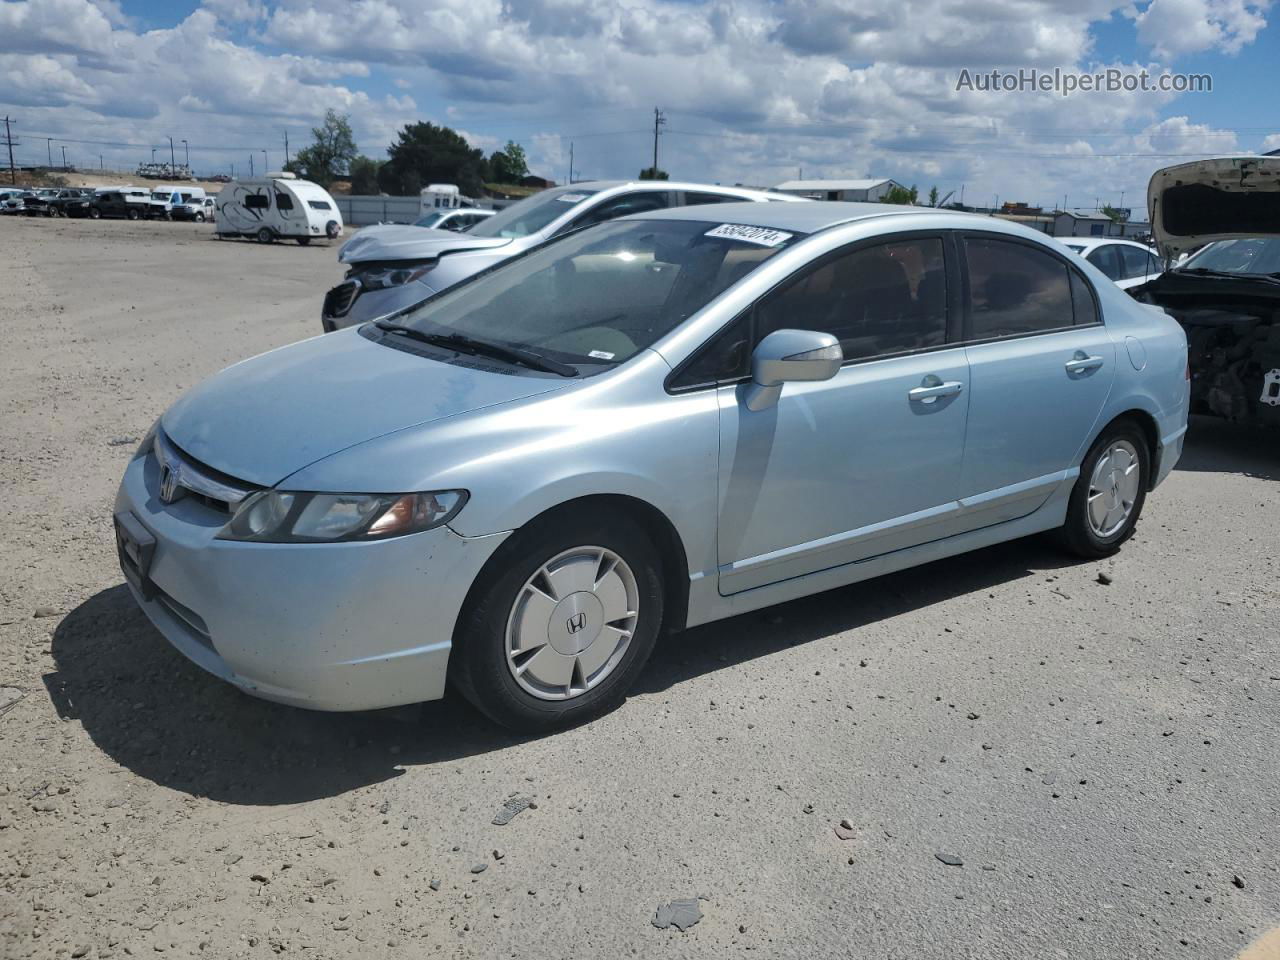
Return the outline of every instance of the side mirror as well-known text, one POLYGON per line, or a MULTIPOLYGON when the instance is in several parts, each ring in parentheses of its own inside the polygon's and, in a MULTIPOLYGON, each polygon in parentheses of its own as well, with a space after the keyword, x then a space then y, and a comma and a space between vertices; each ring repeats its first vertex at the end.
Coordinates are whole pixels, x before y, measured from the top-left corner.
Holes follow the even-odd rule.
POLYGON ((786 382, 825 381, 835 376, 844 362, 843 353, 837 338, 832 334, 806 330, 782 329, 769 334, 756 347, 751 357, 752 380, 746 395, 746 405, 749 410, 760 411, 776 403, 786 382))

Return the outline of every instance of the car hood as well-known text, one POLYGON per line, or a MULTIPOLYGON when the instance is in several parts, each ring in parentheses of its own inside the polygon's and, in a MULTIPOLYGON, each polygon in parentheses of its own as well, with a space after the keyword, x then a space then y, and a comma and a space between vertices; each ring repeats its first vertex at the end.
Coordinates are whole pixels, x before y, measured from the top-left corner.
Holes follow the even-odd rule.
POLYGON ((162 430, 188 455, 228 475, 262 486, 273 486, 300 469, 344 449, 393 432, 562 388, 566 381, 471 368, 435 360, 373 342, 353 328, 286 346, 231 366, 188 391, 161 417, 162 430))
POLYGON ((1213 241, 1234 238, 1280 235, 1280 157, 1243 156, 1200 160, 1161 169, 1153 175, 1149 184, 1147 201, 1153 237, 1162 255, 1171 259, 1213 241))
POLYGON ((338 258, 341 263, 357 263, 374 261, 429 260, 449 252, 492 248, 507 245, 511 240, 504 238, 472 237, 451 231, 397 224, 382 224, 363 228, 344 243, 339 252, 338 258))

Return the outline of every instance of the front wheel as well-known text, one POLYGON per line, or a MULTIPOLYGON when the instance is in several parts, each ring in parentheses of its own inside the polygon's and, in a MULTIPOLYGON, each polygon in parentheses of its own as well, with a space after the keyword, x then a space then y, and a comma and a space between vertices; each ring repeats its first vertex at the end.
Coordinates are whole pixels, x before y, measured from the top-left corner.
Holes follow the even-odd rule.
POLYGON ((483 712, 499 724, 524 733, 569 725, 603 713, 620 703, 652 652, 664 615, 661 557, 643 530, 633 521, 597 510, 565 508, 533 521, 506 542, 478 577, 457 628, 451 673, 457 687, 483 712))
POLYGON ((310 237, 304 236, 299 237, 295 238, 297 243, 302 246, 307 246, 310 242, 310 237))
POLYGON ((127 218, 130 220, 135 221, 139 220, 140 216, 139 211, 132 209, 127 212, 127 218))
POLYGON ((201 223, 205 222, 205 217, 203 213, 197 212, 194 216, 195 223, 201 223))
POLYGON ((268 227, 261 227, 256 234, 256 238, 259 243, 271 243, 275 237, 273 233, 268 227))
POLYGON ((1145 437, 1137 425, 1128 420, 1122 420, 1109 426, 1091 447, 1082 464, 1080 475, 1072 492, 1065 523, 1059 532, 1059 539, 1069 551, 1085 558, 1096 559, 1112 555, 1132 534, 1144 504, 1150 476, 1150 454, 1145 437))
POLYGON ((96 220, 101 218, 101 214, 100 210, 92 206, 89 210, 89 217, 96 220))

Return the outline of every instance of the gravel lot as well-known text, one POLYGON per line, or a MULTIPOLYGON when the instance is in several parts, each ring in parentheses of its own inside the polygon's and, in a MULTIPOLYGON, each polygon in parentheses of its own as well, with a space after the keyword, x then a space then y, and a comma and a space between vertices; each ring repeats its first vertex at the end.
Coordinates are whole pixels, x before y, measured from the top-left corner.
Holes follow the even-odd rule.
POLYGON ((148 955, 357 957, 688 957, 1045 958, 1234 957, 1280 923, 1280 614, 1277 438, 1199 420, 1180 468, 1150 499, 1136 538, 1112 561, 1074 565, 1039 539, 1010 544, 686 633, 661 645, 638 690, 620 710, 579 730, 526 740, 497 731, 459 701, 360 715, 319 715, 251 700, 199 671, 165 643, 133 605, 116 566, 109 517, 115 485, 139 437, 179 392, 234 360, 317 333, 320 296, 340 274, 332 247, 217 242, 205 224, 0 220, 0 555, 0 955, 11 958, 148 955), (659 903, 698 896, 703 920, 684 932, 651 924, 659 903), (512 794, 537 801, 504 827, 490 821, 512 794))

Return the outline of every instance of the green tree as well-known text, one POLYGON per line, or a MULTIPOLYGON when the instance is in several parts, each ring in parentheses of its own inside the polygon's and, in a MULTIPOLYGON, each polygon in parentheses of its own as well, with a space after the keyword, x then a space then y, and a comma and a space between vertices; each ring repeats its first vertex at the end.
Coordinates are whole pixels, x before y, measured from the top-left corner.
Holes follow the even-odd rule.
POLYGON ((526 155, 522 147, 513 141, 508 141, 503 150, 494 152, 489 159, 490 175, 493 182, 501 184, 516 184, 529 174, 526 155))
POLYGON ((668 180, 669 176, 667 172, 658 168, 653 167, 643 168, 639 175, 639 179, 644 180, 668 180))
POLYGON ((931 187, 928 197, 928 205, 931 207, 937 207, 939 204, 939 193, 936 185, 931 187))
POLYGON ((1115 222, 1126 222, 1127 216, 1123 211, 1113 207, 1109 204, 1103 206, 1101 212, 1115 222))
POLYGON ((295 159, 285 167, 291 171, 302 175, 326 188, 339 176, 347 173, 352 160, 358 155, 348 117, 331 109, 326 112, 323 125, 312 129, 313 143, 297 152, 295 159))
POLYGON ((483 184, 489 177, 489 166, 482 151, 471 147, 465 138, 450 128, 426 122, 405 125, 388 151, 389 159, 379 169, 377 179, 382 190, 392 195, 414 195, 429 183, 451 183, 457 185, 465 195, 478 196, 483 184))
POLYGON ((880 202, 889 204, 908 205, 913 205, 917 202, 918 194, 917 186, 913 185, 908 189, 896 184, 885 193, 880 202))
POLYGON ((378 172, 384 162, 360 155, 356 157, 351 161, 349 168, 351 184, 351 193, 355 195, 374 195, 380 192, 378 181, 378 172))

